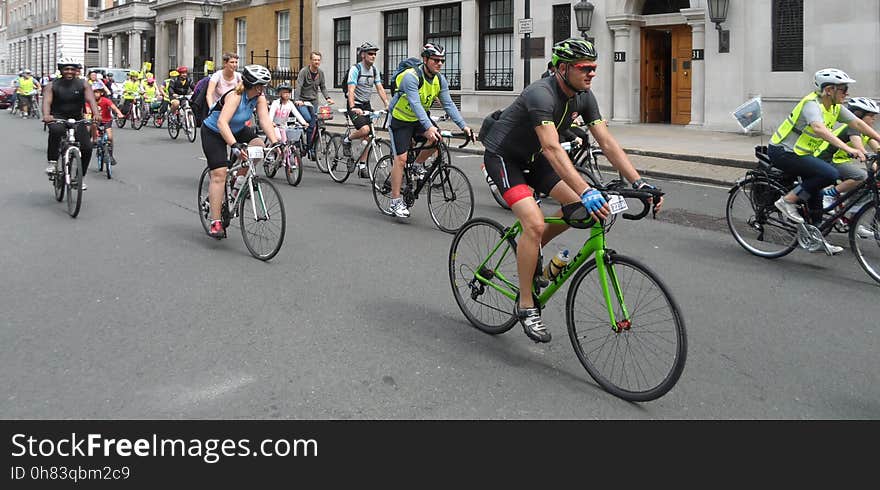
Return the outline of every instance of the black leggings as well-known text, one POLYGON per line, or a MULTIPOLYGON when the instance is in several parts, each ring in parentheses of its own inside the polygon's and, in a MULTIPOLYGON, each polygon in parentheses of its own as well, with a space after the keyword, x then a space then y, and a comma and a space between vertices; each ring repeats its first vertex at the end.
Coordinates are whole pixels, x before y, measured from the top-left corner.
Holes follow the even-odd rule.
MULTIPOLYGON (((201 138, 202 148, 207 161, 208 167, 212 170, 227 166, 228 161, 229 149, 225 141, 221 135, 203 124, 201 128, 201 138)), ((251 140, 257 137, 256 132, 253 128, 245 126, 244 128, 234 135, 237 142, 242 143, 249 144, 251 140)))
MULTIPOLYGON (((78 124, 75 129, 75 136, 80 148, 83 174, 85 175, 89 165, 92 153, 92 146, 90 130, 89 126, 85 124, 78 124)), ((59 155, 59 151, 62 139, 66 137, 66 129, 65 125, 59 124, 50 124, 48 128, 48 137, 47 160, 60 160, 59 155)), ((57 116, 56 119, 64 119, 57 116)))

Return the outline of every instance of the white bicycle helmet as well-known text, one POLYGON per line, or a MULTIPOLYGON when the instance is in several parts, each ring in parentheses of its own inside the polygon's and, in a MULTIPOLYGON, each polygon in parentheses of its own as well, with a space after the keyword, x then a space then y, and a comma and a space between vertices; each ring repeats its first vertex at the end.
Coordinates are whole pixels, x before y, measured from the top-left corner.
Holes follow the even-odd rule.
POLYGON ((814 81, 816 88, 821 90, 827 85, 835 85, 856 83, 856 80, 849 77, 846 73, 841 70, 833 68, 828 68, 817 71, 814 77, 814 81))
POLYGON ((82 67, 81 63, 72 57, 65 56, 60 58, 57 63, 57 67, 59 71, 64 69, 66 67, 72 67, 80 69, 82 67))
POLYGON ((860 110, 866 113, 875 114, 880 114, 880 107, 874 100, 864 97, 856 97, 850 99, 847 103, 848 107, 851 111, 854 110, 860 110))
POLYGON ((254 65, 246 65, 243 70, 242 75, 242 81, 246 87, 251 87, 255 85, 267 85, 271 80, 271 73, 267 68, 261 65, 252 64, 254 65))

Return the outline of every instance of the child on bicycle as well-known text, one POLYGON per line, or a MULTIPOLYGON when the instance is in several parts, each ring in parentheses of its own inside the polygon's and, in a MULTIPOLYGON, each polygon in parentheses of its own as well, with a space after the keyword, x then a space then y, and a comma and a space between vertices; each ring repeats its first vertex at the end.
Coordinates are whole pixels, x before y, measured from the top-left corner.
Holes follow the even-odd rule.
MULTIPOLYGON (((830 143, 826 142, 815 152, 816 156, 836 166, 840 174, 841 183, 829 187, 824 190, 823 205, 827 208, 838 196, 854 189, 867 178, 867 171, 864 165, 860 162, 851 158, 847 152, 831 147, 830 143)), ((876 153, 880 148, 880 142, 865 135, 847 125, 841 125, 832 131, 834 135, 839 137, 849 146, 866 151, 866 144, 876 153)), ((869 126, 873 126, 880 108, 873 100, 863 97, 856 97, 848 100, 847 107, 853 114, 861 119, 869 126)))
POLYGON ((273 101, 269 108, 269 114, 273 119, 276 135, 282 143, 286 143, 288 139, 288 122, 292 116, 302 127, 306 127, 308 124, 300 113, 291 99, 292 91, 292 87, 288 84, 283 84, 277 87, 279 98, 273 101))
MULTIPOLYGON (((107 95, 107 88, 102 82, 98 81, 91 85, 101 114, 95 119, 99 121, 99 126, 106 132, 107 138, 107 153, 111 165, 117 165, 112 151, 113 143, 112 125, 113 121, 112 115, 114 112, 120 118, 124 117, 122 112, 112 101, 107 95)), ((97 139, 98 135, 93 133, 93 144, 97 139)))

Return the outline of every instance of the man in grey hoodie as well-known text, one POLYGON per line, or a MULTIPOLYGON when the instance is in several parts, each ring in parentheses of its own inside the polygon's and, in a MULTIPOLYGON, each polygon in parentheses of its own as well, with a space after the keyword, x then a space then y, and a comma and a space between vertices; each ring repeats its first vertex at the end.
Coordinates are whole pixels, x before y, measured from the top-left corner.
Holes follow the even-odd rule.
MULTIPOLYGON (((310 55, 310 63, 301 69, 298 75, 294 97, 294 102, 300 112, 309 124, 307 132, 307 141, 309 146, 314 136, 314 132, 316 128, 316 115, 318 95, 319 89, 327 104, 334 104, 334 101, 327 95, 324 72, 320 68, 322 54, 317 51, 312 51, 310 55), (310 101, 310 106, 303 104, 310 101)), ((311 152, 311 148, 306 148, 305 151, 311 152)), ((310 157, 314 160, 314 155, 310 157)))

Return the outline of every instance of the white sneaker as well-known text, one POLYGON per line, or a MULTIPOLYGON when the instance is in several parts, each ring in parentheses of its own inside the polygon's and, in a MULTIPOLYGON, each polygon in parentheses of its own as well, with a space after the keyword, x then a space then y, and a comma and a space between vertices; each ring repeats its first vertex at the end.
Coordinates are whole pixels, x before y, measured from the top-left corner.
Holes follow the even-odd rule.
POLYGON ((788 202, 784 200, 784 197, 780 197, 774 204, 775 206, 785 217, 794 222, 800 224, 804 223, 804 219, 799 215, 797 205, 788 202))
POLYGON ((875 235, 873 231, 867 227, 863 225, 859 225, 856 230, 856 233, 859 238, 866 239, 871 238, 875 235))
MULTIPOLYGON (((827 245, 828 251, 830 251, 831 255, 837 255, 843 251, 843 247, 838 246, 828 243, 826 240, 825 243, 827 245)), ((820 244, 820 246, 813 248, 809 249, 810 252, 819 252, 817 251, 825 252, 825 247, 820 244)))
POLYGON ((823 195, 823 204, 822 202, 823 209, 827 209, 834 204, 836 198, 828 195, 823 195))
POLYGON ((56 173, 57 169, 57 162, 53 161, 49 161, 49 165, 46 167, 45 171, 47 175, 53 175, 56 173))
POLYGON ((83 177, 81 183, 83 192, 84 191, 88 189, 87 185, 83 177))
POLYGON ((409 218, 410 216, 409 210, 407 208, 402 199, 397 201, 392 201, 389 209, 390 213, 396 217, 401 218, 409 218))

